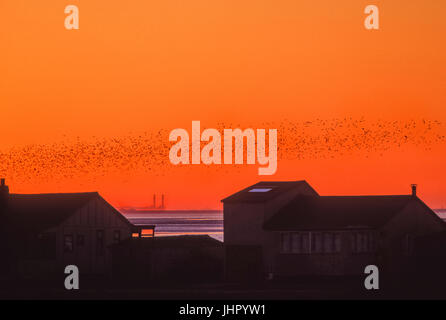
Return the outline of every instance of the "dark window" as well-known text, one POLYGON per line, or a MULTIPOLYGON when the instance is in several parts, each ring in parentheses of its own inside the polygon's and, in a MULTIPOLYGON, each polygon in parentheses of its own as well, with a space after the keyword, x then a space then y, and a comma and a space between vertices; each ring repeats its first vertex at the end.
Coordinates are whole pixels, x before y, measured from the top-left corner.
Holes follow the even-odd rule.
POLYGON ((350 238, 351 247, 351 251, 355 253, 356 251, 357 253, 356 240, 356 233, 351 233, 350 238))
POLYGON ((323 240, 322 233, 312 233, 312 253, 321 253, 323 250, 323 240))
POLYGON ((301 253, 302 249, 302 235, 299 233, 291 233, 291 252, 294 253, 301 253))
POLYGON ((307 232, 301 232, 299 233, 292 233, 290 234, 291 240, 291 251, 292 253, 305 254, 309 253, 309 244, 310 242, 309 235, 311 235, 307 232))
POLYGON ((116 230, 114 231, 114 235, 113 239, 115 243, 119 243, 121 240, 121 232, 120 230, 116 230))
POLYGON ((104 253, 104 231, 102 230, 97 230, 96 233, 96 252, 98 256, 102 256, 104 253))
MULTIPOLYGON (((335 232, 285 232, 281 234, 280 247, 282 253, 309 254, 332 253, 337 253, 341 251, 341 233, 335 232)), ((355 246, 356 242, 354 242, 355 246)))
POLYGON ((324 233, 323 236, 323 241, 324 243, 323 248, 324 246, 323 251, 326 253, 332 253, 334 250, 334 237, 333 233, 324 233))
POLYGON ((368 251, 368 238, 367 233, 362 232, 357 234, 357 244, 358 252, 364 253, 368 251))
POLYGON ((64 252, 73 252, 74 248, 73 243, 73 235, 64 235, 64 241, 63 246, 64 252))
POLYGON ((81 234, 77 234, 76 239, 76 245, 81 247, 82 246, 86 245, 85 244, 85 236, 81 234))
POLYGON ((302 239, 302 253, 310 253, 310 233, 308 232, 304 233, 303 232, 302 239))
POLYGON ((290 233, 282 233, 281 236, 281 252, 284 253, 289 253, 290 251, 290 233))
POLYGON ((339 233, 335 233, 334 236, 334 251, 336 252, 340 252, 341 250, 341 234, 339 233))
POLYGON ((352 252, 357 253, 362 253, 373 252, 376 248, 375 237, 373 233, 369 232, 357 232, 352 234, 352 252))
POLYGON ((368 236, 368 248, 369 252, 374 252, 376 249, 377 245, 376 241, 376 237, 374 233, 369 233, 368 236))

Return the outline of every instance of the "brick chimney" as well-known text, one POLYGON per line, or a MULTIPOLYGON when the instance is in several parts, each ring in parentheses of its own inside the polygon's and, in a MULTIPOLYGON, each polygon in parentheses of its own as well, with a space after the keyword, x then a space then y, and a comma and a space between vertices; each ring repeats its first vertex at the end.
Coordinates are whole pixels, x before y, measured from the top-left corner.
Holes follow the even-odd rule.
POLYGON ((417 184, 413 184, 411 185, 412 191, 412 196, 415 197, 417 196, 417 184))
POLYGON ((7 205, 8 200, 9 196, 9 187, 5 184, 5 180, 6 179, 2 178, 0 180, 0 208, 5 208, 7 205))

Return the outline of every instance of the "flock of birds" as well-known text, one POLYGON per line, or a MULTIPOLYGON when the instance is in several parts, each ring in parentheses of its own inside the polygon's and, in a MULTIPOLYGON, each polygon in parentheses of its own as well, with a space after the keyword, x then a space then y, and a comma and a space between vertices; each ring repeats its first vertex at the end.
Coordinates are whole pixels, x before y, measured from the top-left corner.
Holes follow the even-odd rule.
POLYGON ((382 154, 387 151, 396 150, 408 145, 412 145, 423 151, 428 151, 435 145, 446 141, 445 128, 440 121, 421 120, 379 121, 369 121, 362 119, 345 118, 341 119, 307 121, 297 125, 285 122, 280 124, 279 147, 279 158, 284 159, 332 158, 356 153, 360 153, 366 156, 373 154, 382 154))
MULTIPOLYGON (((96 179, 116 171, 126 175, 142 170, 154 175, 163 175, 173 167, 169 160, 169 151, 173 143, 168 140, 169 130, 154 131, 113 138, 66 139, 62 142, 47 144, 34 144, 0 151, 0 176, 5 176, 19 182, 38 181, 39 179, 59 181, 81 176, 86 179, 96 179)), ((332 158, 354 153, 369 154, 383 153, 387 150, 393 150, 409 144, 427 150, 436 144, 445 142, 445 128, 441 122, 428 120, 392 121, 381 120, 373 121, 362 119, 345 118, 325 120, 321 119, 300 122, 284 121, 253 126, 231 123, 220 123, 215 127, 222 132, 224 128, 278 128, 278 160, 285 159, 290 160, 332 158)), ((212 166, 212 170, 222 170, 222 166, 212 166)))

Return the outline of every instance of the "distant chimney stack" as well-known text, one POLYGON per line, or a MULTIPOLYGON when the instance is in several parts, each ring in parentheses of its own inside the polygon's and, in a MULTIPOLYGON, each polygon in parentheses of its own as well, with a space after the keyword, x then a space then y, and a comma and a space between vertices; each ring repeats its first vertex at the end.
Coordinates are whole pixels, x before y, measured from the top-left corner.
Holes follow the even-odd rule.
POLYGON ((154 194, 153 197, 153 208, 156 208, 156 194, 154 194))
POLYGON ((417 184, 413 184, 411 185, 412 191, 412 196, 415 197, 417 196, 417 184))
POLYGON ((164 209, 165 207, 164 198, 164 194, 162 194, 162 199, 161 208, 164 209))
POLYGON ((9 196, 9 187, 5 184, 5 180, 6 179, 2 178, 0 180, 0 207, 6 207, 7 205, 8 200, 9 196))

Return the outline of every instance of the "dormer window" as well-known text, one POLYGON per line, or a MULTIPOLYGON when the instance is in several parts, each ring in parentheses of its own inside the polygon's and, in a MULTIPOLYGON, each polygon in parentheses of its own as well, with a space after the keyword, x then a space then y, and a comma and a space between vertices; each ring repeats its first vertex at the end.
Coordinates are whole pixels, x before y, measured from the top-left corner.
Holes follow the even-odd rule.
POLYGON ((272 190, 272 188, 268 187, 264 187, 266 188, 254 188, 248 191, 248 192, 252 192, 261 193, 268 192, 272 190))

